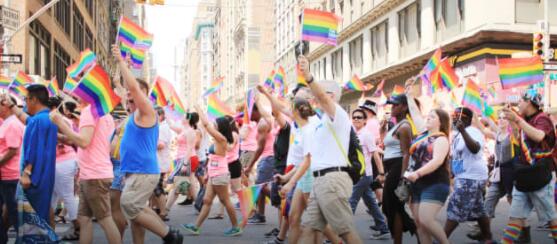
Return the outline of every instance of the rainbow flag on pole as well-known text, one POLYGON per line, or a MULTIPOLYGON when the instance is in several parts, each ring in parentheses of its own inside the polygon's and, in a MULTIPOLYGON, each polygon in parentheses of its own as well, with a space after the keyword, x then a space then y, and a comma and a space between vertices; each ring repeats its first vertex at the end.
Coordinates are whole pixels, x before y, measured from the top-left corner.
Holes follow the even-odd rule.
POLYGON ((454 70, 451 66, 448 59, 444 59, 439 65, 438 70, 439 70, 439 74, 443 82, 443 86, 450 91, 459 86, 459 78, 456 74, 454 70))
POLYGON ((71 77, 68 76, 63 86, 63 91, 69 94, 74 90, 78 83, 76 80, 71 77))
POLYGON ((215 80, 212 81, 209 88, 207 89, 203 95, 203 97, 205 97, 216 92, 222 88, 224 79, 224 77, 220 77, 215 80))
POLYGON ((296 67, 297 83, 305 86, 309 86, 308 85, 302 72, 300 68, 299 64, 297 64, 296 67))
POLYGON ((129 57, 129 58, 131 62, 131 66, 136 69, 140 69, 142 66, 145 59, 145 50, 136 48, 136 47, 129 43, 123 42, 121 42, 120 47, 121 54, 125 59, 129 57))
POLYGON ((251 89, 249 89, 247 93, 246 98, 243 116, 243 120, 245 123, 249 122, 255 101, 255 92, 253 88, 251 89))
POLYGON ((214 119, 227 115, 232 115, 234 114, 230 108, 214 94, 208 96, 208 101, 207 114, 209 118, 214 119))
POLYGON ((483 110, 482 108, 483 106, 483 101, 480 95, 480 89, 478 85, 473 81, 471 80, 467 80, 462 101, 462 105, 469 108, 476 113, 481 114, 483 110))
POLYGON ((57 80, 56 77, 53 77, 46 85, 50 96, 58 96, 60 94, 59 85, 57 80))
POLYGON ((96 56, 90 49, 86 49, 80 53, 80 56, 79 61, 67 67, 66 70, 69 76, 73 78, 77 78, 79 76, 88 69, 94 65, 95 65, 96 61, 96 56))
POLYGON ((101 66, 95 65, 89 72, 85 74, 77 86, 73 91, 74 94, 91 105, 91 111, 94 117, 101 117, 111 112, 119 103, 121 99, 114 93, 110 83, 109 76, 101 66))
POLYGON ((539 83, 543 81, 544 76, 543 69, 543 63, 540 57, 535 57, 529 58, 508 58, 498 59, 499 70, 499 74, 501 82, 503 89, 508 89, 516 87, 526 86, 539 83))
POLYGON ((186 110, 179 96, 173 86, 169 83, 167 83, 168 85, 168 90, 170 93, 169 106, 170 104, 173 111, 178 113, 184 115, 186 114, 186 110))
POLYGON ((385 82, 384 78, 378 85, 373 95, 371 96, 376 97, 380 97, 383 92, 383 89, 385 82))
POLYGON ((239 227, 243 228, 246 226, 249 215, 254 208, 255 204, 258 199, 260 193, 265 183, 264 184, 254 185, 250 187, 237 191, 239 201, 241 216, 242 214, 242 220, 239 227))
POLYGON ((167 82, 162 77, 158 76, 157 76, 153 85, 153 87, 150 94, 150 99, 158 106, 163 107, 168 105, 169 95, 167 91, 167 82))
POLYGON ((428 79, 430 79, 431 72, 432 72, 439 67, 440 62, 441 64, 442 50, 440 49, 441 48, 437 49, 429 60, 423 68, 421 72, 421 74, 427 76, 428 79))
POLYGON ((344 86, 345 89, 355 91, 362 91, 367 90, 365 85, 364 84, 359 78, 357 75, 353 75, 352 79, 347 82, 344 86))
POLYGON ((7 78, 6 76, 0 75, 0 88, 8 88, 11 83, 11 81, 8 76, 7 78))
POLYGON ((274 78, 274 82, 278 87, 278 93, 280 97, 285 97, 288 91, 288 89, 287 85, 285 81, 285 77, 286 75, 284 70, 282 66, 279 66, 278 70, 275 74, 274 78))
POLYGON ((118 31, 118 40, 122 42, 130 43, 137 48, 143 49, 147 49, 151 47, 153 38, 153 35, 149 33, 129 19, 123 16, 122 16, 120 20, 118 31))
POLYGON ((337 45, 337 35, 338 23, 340 19, 339 17, 332 13, 328 12, 311 9, 304 9, 302 17, 302 40, 312 41, 319 42, 331 45, 337 45))
POLYGON ((489 106, 485 100, 484 100, 483 104, 482 113, 483 116, 490 119, 495 122, 497 122, 497 117, 494 109, 492 108, 494 107, 489 106))
POLYGON ((275 70, 272 70, 270 74, 264 82, 263 86, 264 86, 273 90, 274 92, 275 87, 274 80, 273 82, 275 74, 275 70))
POLYGON ((21 97, 26 96, 27 94, 27 90, 25 86, 32 83, 33 81, 31 77, 30 77, 22 71, 19 71, 15 78, 14 79, 10 84, 8 87, 8 90, 11 91, 17 95, 21 97))

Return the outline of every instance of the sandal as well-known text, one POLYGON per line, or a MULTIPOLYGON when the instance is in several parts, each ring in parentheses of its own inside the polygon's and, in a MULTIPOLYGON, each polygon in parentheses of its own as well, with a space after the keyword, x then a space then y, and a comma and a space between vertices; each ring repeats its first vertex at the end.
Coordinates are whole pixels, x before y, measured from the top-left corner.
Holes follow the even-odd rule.
POLYGON ((71 232, 66 232, 63 236, 62 234, 61 240, 66 241, 75 241, 79 240, 80 234, 79 229, 78 229, 71 232))
POLYGON ((224 218, 222 215, 216 215, 211 217, 207 218, 209 219, 214 220, 220 220, 224 218))

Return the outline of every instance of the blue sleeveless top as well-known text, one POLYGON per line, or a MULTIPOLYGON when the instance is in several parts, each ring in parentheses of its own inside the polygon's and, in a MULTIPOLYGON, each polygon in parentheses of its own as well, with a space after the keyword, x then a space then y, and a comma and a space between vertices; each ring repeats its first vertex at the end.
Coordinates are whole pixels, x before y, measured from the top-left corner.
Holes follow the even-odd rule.
POLYGON ((159 134, 159 126, 158 119, 156 124, 149 128, 142 128, 135 124, 134 118, 134 114, 131 114, 129 119, 126 125, 124 134, 122 138, 120 149, 121 163, 121 173, 144 174, 160 174, 157 157, 157 146, 159 134))

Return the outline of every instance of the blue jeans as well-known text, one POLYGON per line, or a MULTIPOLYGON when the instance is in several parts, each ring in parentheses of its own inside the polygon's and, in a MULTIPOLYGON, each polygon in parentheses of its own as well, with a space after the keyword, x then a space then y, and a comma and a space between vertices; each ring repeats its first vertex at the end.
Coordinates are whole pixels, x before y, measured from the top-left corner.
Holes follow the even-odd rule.
POLYGON ((374 219, 376 228, 381 232, 389 232, 388 226, 387 226, 385 218, 382 213, 377 203, 375 195, 370 186, 373 181, 373 176, 363 176, 353 187, 352 195, 349 200, 353 213, 355 213, 356 208, 361 198, 362 198, 369 211, 374 219))
POLYGON ((14 226, 18 226, 16 225, 17 219, 17 209, 16 192, 18 180, 6 180, 4 181, 0 181, 0 243, 6 243, 8 240, 7 232, 8 232, 7 226, 3 226, 9 224, 3 222, 2 215, 2 207, 5 203, 7 210, 8 221, 14 226))

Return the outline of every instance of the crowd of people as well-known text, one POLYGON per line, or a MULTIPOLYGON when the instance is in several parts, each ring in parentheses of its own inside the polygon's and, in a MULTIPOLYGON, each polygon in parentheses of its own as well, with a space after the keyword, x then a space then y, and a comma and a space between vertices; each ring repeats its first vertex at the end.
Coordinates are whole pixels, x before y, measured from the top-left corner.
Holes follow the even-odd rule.
POLYGON ((96 119, 91 112, 91 105, 81 101, 73 102, 49 96, 44 84, 29 85, 22 109, 10 95, 2 94, 0 101, 0 204, 3 209, 0 221, 0 244, 8 241, 8 229, 15 226, 19 243, 48 243, 60 240, 78 240, 82 243, 93 243, 93 221, 100 225, 109 244, 122 243, 125 230, 130 227, 134 243, 144 243, 145 229, 156 234, 166 243, 183 243, 183 234, 165 223, 179 195, 186 195, 186 201, 177 204, 194 205, 199 215, 180 227, 191 235, 202 235, 202 226, 206 219, 224 219, 225 210, 232 226, 224 231, 224 236, 237 236, 243 233, 242 217, 235 210, 239 202, 238 191, 258 184, 263 187, 247 224, 266 224, 266 198, 278 211, 279 225, 265 236, 272 238, 268 243, 363 243, 352 218, 361 199, 373 221, 371 239, 404 243, 403 232, 410 232, 421 243, 449 243, 449 237, 461 222, 476 221, 478 229, 467 234, 469 238, 485 243, 495 243, 490 223, 500 198, 506 197, 510 204, 509 218, 501 243, 516 243, 528 241, 530 228, 526 220, 534 208, 541 222, 546 223, 552 239, 557 243, 557 219, 552 171, 554 167, 555 124, 543 110, 542 96, 534 92, 526 92, 518 104, 502 106, 497 122, 484 117, 463 106, 450 111, 438 107, 425 112, 414 91, 412 81, 406 83, 406 93, 390 97, 384 105, 368 99, 350 113, 340 106, 341 88, 333 81, 314 81, 307 58, 300 56, 298 61, 307 85, 297 85, 289 99, 279 97, 264 86, 257 86, 255 102, 246 122, 242 117, 224 116, 211 120, 200 106, 175 121, 168 110, 154 106, 148 95, 149 84, 134 77, 118 48, 112 47, 120 71, 113 80, 129 115, 124 118, 108 114, 96 119), (364 173, 353 180, 354 161, 349 153, 362 152, 364 173), (56 222, 68 219, 72 227, 59 237, 52 233, 56 222), (27 201, 29 212, 34 219, 22 217, 20 205, 27 201), (443 226, 436 217, 446 204, 447 218, 443 226), (380 113, 379 106, 389 107, 390 115, 380 113), (216 196, 221 205, 212 208, 216 196), (42 228, 28 228, 31 223, 42 228))

